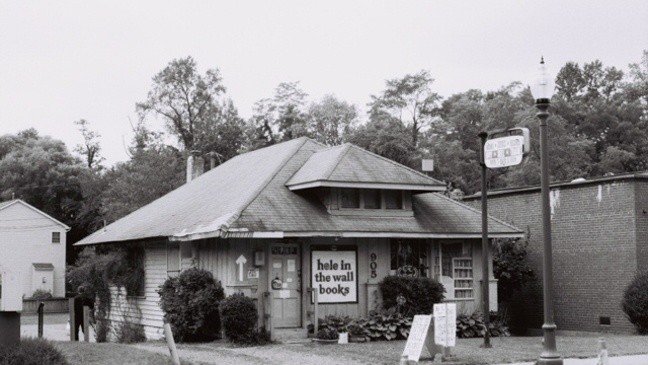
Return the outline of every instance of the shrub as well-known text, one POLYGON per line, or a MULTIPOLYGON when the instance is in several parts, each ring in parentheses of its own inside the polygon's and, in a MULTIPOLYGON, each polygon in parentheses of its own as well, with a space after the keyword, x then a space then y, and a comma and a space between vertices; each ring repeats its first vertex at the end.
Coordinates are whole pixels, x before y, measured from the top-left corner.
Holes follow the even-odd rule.
POLYGON ((336 340, 339 338, 339 334, 337 330, 330 328, 326 328, 326 327, 318 330, 317 337, 318 339, 325 340, 336 340))
POLYGON ((174 337, 179 342, 210 341, 220 337, 220 328, 219 303, 224 299, 224 291, 220 284, 214 280, 211 272, 202 269, 191 268, 182 272, 176 277, 168 278, 158 291, 160 298, 160 307, 165 312, 164 319, 170 323, 174 337))
POLYGON ((518 335, 525 335, 528 328, 538 328, 542 325, 541 306, 542 301, 541 294, 541 286, 527 259, 527 251, 528 241, 516 239, 498 239, 495 245, 496 250, 493 258, 494 274, 498 281, 498 297, 500 301, 500 307, 507 317, 511 332, 518 335))
POLYGON ((622 307, 629 320, 636 328, 640 334, 648 334, 648 271, 646 271, 637 275, 625 289, 622 303, 622 307))
MULTIPOLYGON (((323 318, 318 318, 318 329, 326 328, 335 330, 338 332, 347 332, 348 325, 352 323, 352 319, 347 316, 342 316, 328 315, 323 318)), ((307 328, 309 333, 314 333, 314 326, 310 323, 307 328)))
POLYGON ((141 324, 137 324, 128 322, 121 322, 116 326, 115 330, 116 338, 117 342, 130 344, 131 343, 145 342, 146 338, 144 328, 141 324))
POLYGON ((383 307, 387 309, 394 307, 401 313, 408 316, 412 316, 416 314, 432 314, 434 303, 439 303, 443 300, 445 291, 442 284, 431 278, 420 278, 391 276, 387 276, 380 282, 379 287, 382 295, 383 307))
POLYGON ((258 343, 258 334, 256 331, 256 327, 258 319, 258 315, 256 306, 251 298, 245 297, 242 293, 238 293, 226 298, 221 304, 221 313, 225 335, 231 342, 245 344, 258 343))
MULTIPOLYGON (((462 314, 457 316, 457 337, 462 338, 484 337, 486 330, 482 315, 478 313, 475 313, 471 315, 462 314)), ((503 317, 498 315, 497 313, 491 312, 489 327, 491 337, 505 337, 510 336, 509 330, 503 317)))
POLYGON ((68 363, 62 353, 50 342, 42 339, 23 338, 18 346, 12 347, 0 347, 0 364, 13 365, 39 365, 43 364, 54 365, 67 365, 68 363))
POLYGON ((381 340, 405 339, 409 336, 409 332, 412 324, 412 318, 403 315, 392 310, 382 313, 372 312, 367 320, 359 320, 355 323, 364 329, 366 334, 372 341, 381 340))
POLYGON ((49 291, 44 290, 40 289, 36 289, 38 290, 34 291, 31 298, 37 300, 42 300, 51 299, 53 296, 51 292, 49 291))

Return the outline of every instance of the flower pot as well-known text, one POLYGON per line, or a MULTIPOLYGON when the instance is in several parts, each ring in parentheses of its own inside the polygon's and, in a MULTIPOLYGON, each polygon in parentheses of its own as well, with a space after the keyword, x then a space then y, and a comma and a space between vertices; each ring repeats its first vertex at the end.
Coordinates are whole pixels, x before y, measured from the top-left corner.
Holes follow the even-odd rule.
POLYGON ((360 343, 367 342, 367 338, 364 336, 356 336, 350 335, 349 338, 349 342, 354 343, 360 343))
POLYGON ((338 343, 338 339, 321 339, 316 338, 312 339, 315 343, 326 344, 336 344, 338 343))

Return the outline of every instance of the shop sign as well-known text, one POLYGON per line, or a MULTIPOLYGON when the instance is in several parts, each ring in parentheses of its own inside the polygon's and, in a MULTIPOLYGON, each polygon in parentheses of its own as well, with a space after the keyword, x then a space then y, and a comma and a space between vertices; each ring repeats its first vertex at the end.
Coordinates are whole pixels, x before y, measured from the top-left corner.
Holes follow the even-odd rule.
POLYGON ((422 354, 424 346, 427 349, 431 357, 440 352, 433 342, 434 333, 434 328, 431 324, 432 320, 432 315, 415 315, 413 319, 412 323, 405 347, 401 356, 406 358, 410 361, 418 362, 422 354))
POLYGON ((434 325, 434 335, 436 344, 446 347, 453 347, 456 343, 456 303, 439 303, 433 305, 434 325))
POLYGON ((313 249, 311 252, 311 280, 312 286, 318 294, 318 303, 357 303, 357 251, 342 248, 338 246, 338 250, 321 250, 313 249))

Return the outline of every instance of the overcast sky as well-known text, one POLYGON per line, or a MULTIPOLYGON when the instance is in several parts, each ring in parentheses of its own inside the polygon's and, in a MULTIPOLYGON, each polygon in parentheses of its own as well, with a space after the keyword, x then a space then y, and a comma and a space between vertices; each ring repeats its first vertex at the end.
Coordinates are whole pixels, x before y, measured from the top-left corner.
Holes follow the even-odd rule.
POLYGON ((219 67, 229 94, 243 117, 249 116, 254 102, 273 93, 274 86, 283 81, 300 81, 303 88, 315 99, 329 93, 355 104, 364 112, 369 95, 380 92, 386 79, 428 68, 435 78, 436 91, 445 97, 471 88, 494 89, 515 80, 530 80, 541 54, 557 69, 568 60, 586 62, 598 58, 605 64, 626 69, 628 63, 639 61, 643 49, 648 49, 648 0, 608 1, 456 1, 311 1, 113 1, 15 1, 0 2, 0 134, 11 133, 30 127, 64 141, 72 148, 81 139, 72 121, 82 118, 89 120, 102 136, 103 152, 110 164, 127 158, 123 145, 131 139, 129 118, 135 122, 134 103, 144 100, 153 76, 172 59, 192 55, 202 69, 219 67))

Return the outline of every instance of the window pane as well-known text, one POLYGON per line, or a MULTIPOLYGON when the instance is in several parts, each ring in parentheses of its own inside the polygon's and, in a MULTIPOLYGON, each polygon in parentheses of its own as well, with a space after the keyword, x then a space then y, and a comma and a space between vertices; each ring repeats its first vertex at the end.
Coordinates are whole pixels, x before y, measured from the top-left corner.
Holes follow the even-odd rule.
POLYGON ((180 249, 178 243, 168 243, 167 250, 167 272, 176 272, 180 271, 180 249))
POLYGON ((364 209, 381 209, 381 199, 380 190, 372 189, 363 190, 364 209))
POLYGON ((341 200, 341 208, 360 208, 359 198, 359 194, 357 189, 342 189, 340 194, 341 200))
POLYGON ((427 277, 427 248, 425 240, 402 240, 394 239, 390 241, 391 270, 395 270, 397 275, 410 276, 427 277))
POLYGON ((60 232, 52 232, 52 243, 58 243, 62 242, 60 241, 61 235, 60 237, 60 232))
POLYGON ((385 190, 383 192, 385 200, 386 209, 402 209, 402 192, 398 190, 394 191, 395 190, 385 190))

